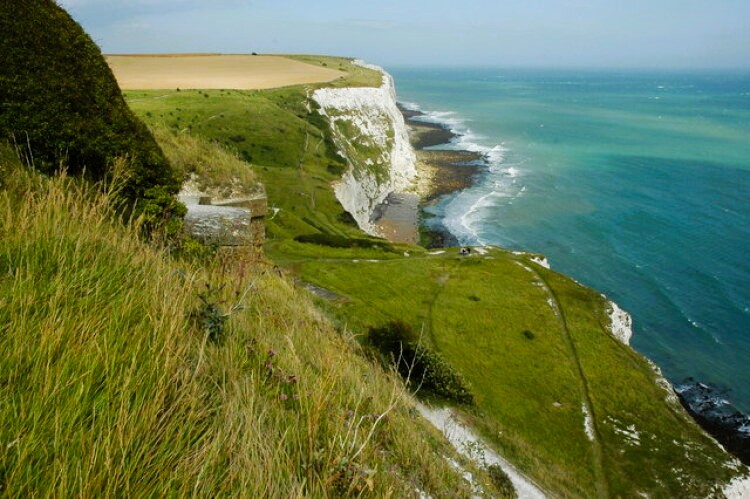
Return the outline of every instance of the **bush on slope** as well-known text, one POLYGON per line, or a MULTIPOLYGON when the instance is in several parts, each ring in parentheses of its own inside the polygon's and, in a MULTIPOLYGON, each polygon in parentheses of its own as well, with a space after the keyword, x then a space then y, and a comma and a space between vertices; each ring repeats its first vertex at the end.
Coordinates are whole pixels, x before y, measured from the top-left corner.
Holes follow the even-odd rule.
POLYGON ((154 222, 168 210, 181 214, 173 199, 180 184, 163 153, 146 126, 134 116, 127 106, 112 73, 94 42, 72 18, 52 0, 0 1, 0 130, 0 141, 8 140, 22 146, 28 159, 40 172, 53 173, 64 161, 70 173, 79 174, 84 172, 88 177, 99 180, 108 176, 116 157, 127 157, 130 165, 129 179, 122 193, 131 201, 139 200, 140 211, 149 214, 154 222))

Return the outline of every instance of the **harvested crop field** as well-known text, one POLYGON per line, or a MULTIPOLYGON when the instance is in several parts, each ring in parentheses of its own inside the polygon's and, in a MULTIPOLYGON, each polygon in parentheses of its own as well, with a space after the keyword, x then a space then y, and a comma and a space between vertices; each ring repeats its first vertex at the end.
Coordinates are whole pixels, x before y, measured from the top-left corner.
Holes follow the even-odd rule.
POLYGON ((159 54, 157 55, 107 55, 106 59, 122 89, 232 89, 245 90, 273 88, 301 84, 328 82, 346 76, 344 72, 313 65, 279 56, 251 55, 193 54, 159 54))

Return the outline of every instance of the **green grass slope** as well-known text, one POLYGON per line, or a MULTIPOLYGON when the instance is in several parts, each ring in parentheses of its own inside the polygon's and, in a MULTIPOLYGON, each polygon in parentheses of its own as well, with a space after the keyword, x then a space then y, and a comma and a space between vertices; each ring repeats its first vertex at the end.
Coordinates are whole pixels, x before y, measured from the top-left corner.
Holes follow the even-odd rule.
MULTIPOLYGON (((434 497, 469 497, 472 489, 444 457, 457 457, 414 413, 410 396, 392 375, 369 362, 348 332, 335 330, 310 301, 273 269, 219 256, 202 263, 180 260, 140 241, 134 228, 117 223, 111 209, 111 195, 68 177, 47 179, 26 171, 6 148, 0 149, 0 422, 0 492, 4 496, 203 496, 271 497, 332 496, 409 497, 419 488, 434 497)), ((469 467, 487 491, 493 490, 487 475, 469 467)))
MULTIPOLYGON (((158 132, 161 138, 160 142, 170 156, 175 147, 166 140, 165 132, 180 136, 195 136, 221 144, 250 165, 268 192, 269 204, 276 213, 266 221, 269 240, 287 240, 302 235, 321 233, 347 237, 363 237, 355 223, 337 201, 330 186, 347 168, 345 160, 339 156, 332 140, 328 121, 317 112, 317 106, 310 97, 315 85, 259 91, 217 90, 197 91, 184 90, 130 91, 125 93, 126 100, 135 113, 158 132)), ((348 72, 349 76, 336 81, 334 85, 380 85, 382 78, 379 73, 353 64, 349 59, 308 56, 292 56, 305 62, 323 65, 348 72)))
POLYGON ((372 261, 372 254, 328 259, 288 256, 288 262, 306 281, 340 294, 345 300, 328 306, 329 312, 361 335, 392 320, 403 320, 424 333, 424 339, 471 383, 477 406, 465 408, 467 419, 523 470, 555 494, 577 497, 597 496, 630 497, 642 492, 661 497, 703 497, 711 493, 715 484, 727 481, 735 474, 728 455, 709 439, 676 403, 665 401, 667 393, 657 385, 656 376, 644 358, 609 335, 603 297, 559 274, 544 269, 523 257, 495 248, 486 256, 460 257, 454 249, 442 255, 423 255, 372 261), (590 403, 595 441, 586 436, 582 407, 585 399, 590 403))

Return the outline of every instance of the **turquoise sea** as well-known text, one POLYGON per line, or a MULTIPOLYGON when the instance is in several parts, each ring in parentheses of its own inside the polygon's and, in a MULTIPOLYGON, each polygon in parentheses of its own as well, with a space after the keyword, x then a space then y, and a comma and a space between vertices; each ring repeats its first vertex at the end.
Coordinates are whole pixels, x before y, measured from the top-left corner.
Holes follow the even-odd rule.
POLYGON ((432 211, 463 244, 489 244, 544 253, 554 269, 602 291, 634 317, 633 347, 655 361, 674 384, 689 378, 718 386, 729 401, 746 414, 750 412, 750 73, 564 71, 477 69, 386 68, 394 75, 400 100, 423 110, 431 121, 447 124, 462 136, 450 147, 483 151, 488 159, 487 169, 474 187, 445 198, 432 211))

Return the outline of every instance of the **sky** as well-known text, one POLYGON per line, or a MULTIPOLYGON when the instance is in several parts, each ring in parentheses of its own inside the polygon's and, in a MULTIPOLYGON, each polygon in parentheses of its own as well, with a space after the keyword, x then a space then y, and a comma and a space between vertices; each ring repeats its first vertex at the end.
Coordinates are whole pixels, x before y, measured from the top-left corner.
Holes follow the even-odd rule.
POLYGON ((658 68, 750 68, 750 0, 371 0, 367 2, 352 0, 58 0, 85 29, 106 53, 221 52, 226 53, 309 53, 355 57, 386 66, 442 65, 451 66, 658 68))

